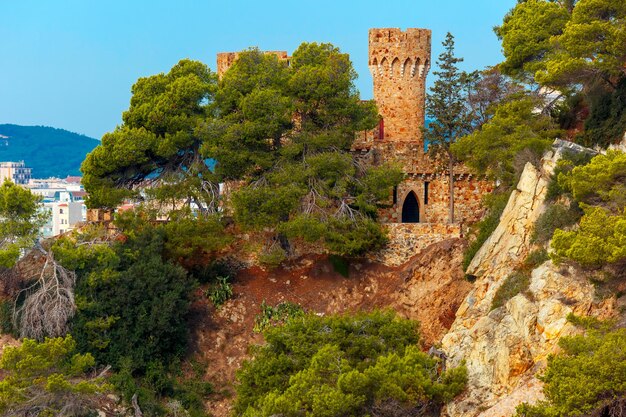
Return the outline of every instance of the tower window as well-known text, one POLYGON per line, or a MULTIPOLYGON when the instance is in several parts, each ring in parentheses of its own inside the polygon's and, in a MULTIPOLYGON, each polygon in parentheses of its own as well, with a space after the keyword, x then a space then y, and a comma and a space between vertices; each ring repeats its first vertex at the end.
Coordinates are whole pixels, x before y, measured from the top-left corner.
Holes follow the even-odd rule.
POLYGON ((423 200, 425 205, 428 204, 428 200, 429 182, 427 181, 425 182, 424 183, 424 196, 423 200))
POLYGON ((379 122, 379 140, 384 140, 384 119, 381 118, 379 122))

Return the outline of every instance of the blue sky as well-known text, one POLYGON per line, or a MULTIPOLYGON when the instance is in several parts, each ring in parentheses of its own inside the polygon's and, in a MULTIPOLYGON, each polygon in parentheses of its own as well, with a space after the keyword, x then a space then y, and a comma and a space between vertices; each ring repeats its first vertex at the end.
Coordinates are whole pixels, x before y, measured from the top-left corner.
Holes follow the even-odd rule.
MULTIPOLYGON (((441 42, 448 30, 455 35, 457 55, 466 58, 462 68, 469 70, 496 64, 501 60, 500 44, 491 29, 517 1, 513 0, 363 0, 359 1, 325 0, 303 1, 169 0, 0 0, 0 122, 28 125, 47 125, 66 129, 98 138, 121 122, 121 113, 128 107, 131 87, 138 77, 165 72, 182 58, 198 59, 214 69, 216 52, 235 51, 256 45, 262 49, 292 51, 303 41, 331 42, 350 54, 359 75, 357 85, 364 99, 372 96, 371 78, 367 69, 367 31, 371 27, 430 28, 433 32, 433 63, 441 50, 441 42)), ((429 84, 434 80, 431 72, 429 84)))

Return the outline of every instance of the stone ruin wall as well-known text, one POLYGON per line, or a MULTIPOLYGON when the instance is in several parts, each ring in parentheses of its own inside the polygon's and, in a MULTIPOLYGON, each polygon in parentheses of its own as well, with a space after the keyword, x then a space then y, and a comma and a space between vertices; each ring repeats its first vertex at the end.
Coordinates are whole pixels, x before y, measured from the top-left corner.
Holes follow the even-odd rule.
MULTIPOLYGON (((225 52, 223 53, 217 53, 217 75, 220 80, 224 74, 233 64, 238 58, 241 52, 225 52)), ((286 51, 263 51, 264 54, 271 55, 275 55, 279 61, 286 61, 289 66, 290 57, 286 51)))

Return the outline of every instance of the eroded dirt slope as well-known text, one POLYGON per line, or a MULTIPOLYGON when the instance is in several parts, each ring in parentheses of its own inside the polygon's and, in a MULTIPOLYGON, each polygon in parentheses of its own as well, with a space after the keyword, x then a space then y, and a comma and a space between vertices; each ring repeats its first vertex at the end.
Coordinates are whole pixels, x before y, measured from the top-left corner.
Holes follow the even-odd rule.
POLYGON ((354 262, 350 265, 349 277, 344 277, 335 271, 325 256, 305 257, 275 271, 267 271, 257 267, 241 270, 234 280, 234 297, 217 311, 201 298, 194 306, 196 328, 193 339, 195 355, 207 362, 207 376, 221 393, 214 396, 209 403, 210 411, 217 417, 229 415, 236 370, 247 356, 248 346, 252 343, 262 343, 261 336, 253 332, 254 320, 263 301, 270 305, 285 301, 299 303, 307 310, 317 313, 326 314, 382 308, 391 308, 404 317, 419 320, 421 324, 424 348, 438 342, 450 327, 455 318, 455 313, 471 287, 460 267, 464 242, 460 239, 452 239, 434 244, 423 250, 403 265, 396 267, 389 267, 368 261, 354 262))

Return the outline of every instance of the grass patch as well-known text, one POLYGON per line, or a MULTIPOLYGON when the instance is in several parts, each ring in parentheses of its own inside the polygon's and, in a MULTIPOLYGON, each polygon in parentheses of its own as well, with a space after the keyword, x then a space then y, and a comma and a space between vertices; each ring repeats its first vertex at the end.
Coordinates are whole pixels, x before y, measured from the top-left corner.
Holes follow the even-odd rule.
POLYGON ((499 223, 500 217, 509 199, 510 193, 489 195, 485 200, 485 204, 488 208, 488 212, 484 219, 476 224, 477 231, 475 240, 471 242, 464 253, 463 262, 463 268, 465 271, 480 248, 493 232, 499 223))
POLYGON ((261 313, 255 317, 255 324, 253 330, 258 333, 261 332, 270 326, 275 326, 284 324, 290 319, 304 315, 304 309, 299 304, 288 302, 282 302, 274 306, 267 305, 264 299, 261 305, 261 313))
POLYGON ((547 251, 543 249, 538 249, 530 252, 526 258, 523 263, 523 269, 527 271, 531 271, 542 264, 549 259, 549 255, 547 251))
POLYGON ((550 206, 547 209, 536 221, 531 239, 532 243, 546 243, 551 239, 556 229, 564 229, 577 223, 581 218, 583 213, 576 203, 573 203, 568 206, 558 203, 550 206))
POLYGON ((530 284, 530 274, 526 272, 516 271, 507 276, 504 282, 497 291, 492 302, 491 311, 502 306, 509 300, 520 293, 527 290, 530 284))

